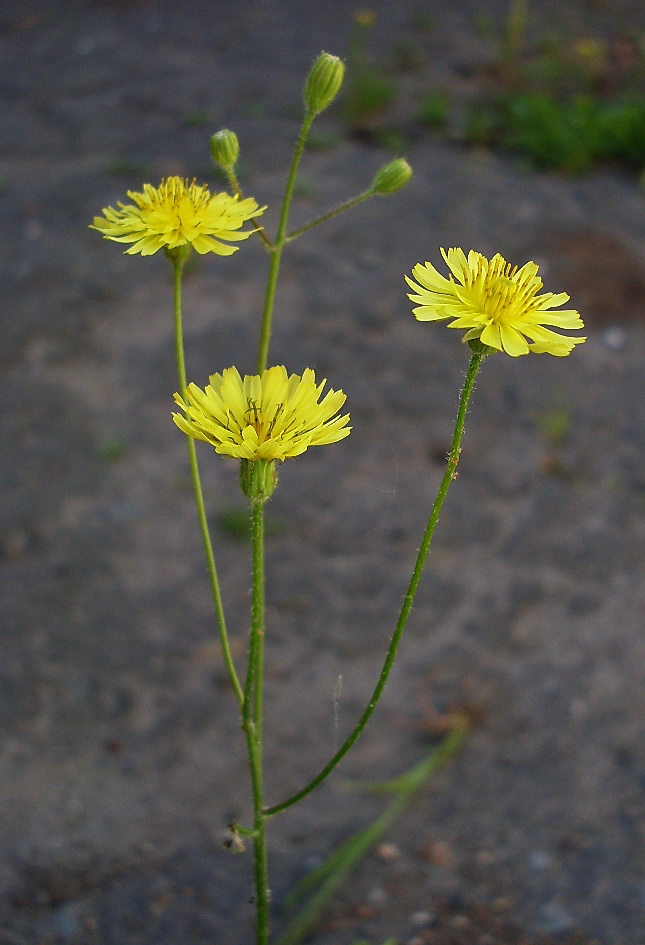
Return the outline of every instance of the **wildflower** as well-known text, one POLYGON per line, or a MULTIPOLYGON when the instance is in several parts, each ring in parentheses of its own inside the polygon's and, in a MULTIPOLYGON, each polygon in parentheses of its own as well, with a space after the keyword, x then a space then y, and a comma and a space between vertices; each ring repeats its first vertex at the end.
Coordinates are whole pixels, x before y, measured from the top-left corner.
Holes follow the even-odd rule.
POLYGON ((302 376, 288 375, 284 366, 275 366, 258 375, 241 377, 237 369, 232 367, 211 376, 209 385, 204 390, 190 383, 181 396, 177 392, 173 398, 184 414, 173 414, 174 423, 187 435, 211 444, 216 452, 244 460, 282 460, 302 454, 308 447, 336 442, 349 435, 351 428, 346 426, 350 415, 336 415, 346 399, 344 392, 331 390, 318 402, 326 381, 316 384, 314 371, 306 369, 302 376))
POLYGON ((526 354, 530 351, 561 356, 569 355, 575 345, 586 341, 584 337, 570 337, 551 330, 548 326, 566 329, 576 329, 584 327, 578 312, 574 310, 551 311, 569 300, 568 294, 538 293, 544 284, 538 276, 538 266, 532 261, 519 268, 511 266, 499 253, 489 260, 475 251, 470 251, 467 258, 461 249, 440 250, 451 274, 449 278, 444 277, 429 263, 415 265, 412 272, 417 283, 406 276, 406 280, 415 293, 408 297, 420 305, 412 310, 416 318, 422 321, 454 319, 448 327, 466 329, 465 340, 479 339, 485 345, 515 357, 526 354))
POLYGON ((255 230, 240 230, 244 223, 263 211, 252 198, 243 199, 223 193, 211 195, 207 186, 175 176, 163 179, 158 188, 145 183, 143 193, 127 191, 134 204, 118 204, 119 209, 104 208, 102 217, 95 217, 91 228, 98 230, 106 238, 119 242, 135 244, 125 251, 129 254, 152 255, 161 249, 172 250, 184 246, 192 246, 200 255, 211 252, 221 255, 230 255, 238 249, 222 241, 236 241, 248 238, 255 230))

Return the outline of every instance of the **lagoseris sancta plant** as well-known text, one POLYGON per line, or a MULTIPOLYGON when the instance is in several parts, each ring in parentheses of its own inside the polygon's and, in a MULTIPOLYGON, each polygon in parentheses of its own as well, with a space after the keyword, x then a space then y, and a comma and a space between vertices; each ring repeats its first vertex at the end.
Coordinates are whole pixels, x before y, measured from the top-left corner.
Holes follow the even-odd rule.
MULTIPOLYGON (((450 328, 461 329, 470 355, 445 470, 428 517, 397 621, 370 698, 350 734, 310 781, 289 797, 269 807, 264 794, 263 740, 265 644, 271 645, 271 627, 265 620, 264 508, 278 484, 277 466, 315 447, 339 443, 350 435, 349 413, 341 413, 346 399, 342 390, 325 390, 326 382, 308 368, 300 375, 289 373, 288 366, 268 364, 276 291, 283 252, 289 243, 371 197, 394 195, 409 182, 413 171, 402 156, 381 167, 365 190, 296 230, 289 230, 288 221, 296 177, 309 131, 316 116, 331 105, 343 85, 345 66, 339 58, 323 52, 314 63, 304 85, 302 123, 287 176, 275 235, 269 235, 262 222, 266 206, 243 193, 235 170, 241 147, 234 132, 224 128, 210 138, 211 155, 227 179, 228 191, 213 194, 205 184, 175 176, 127 193, 131 202, 106 207, 91 226, 107 239, 127 245, 126 254, 148 256, 164 251, 172 271, 178 388, 173 419, 179 434, 185 435, 199 525, 213 599, 215 619, 232 693, 237 703, 248 759, 252 805, 248 824, 230 824, 233 848, 240 850, 247 841, 253 848, 257 945, 268 945, 270 938, 270 904, 266 821, 305 798, 329 776, 364 731, 384 690, 411 610, 443 503, 456 474, 468 405, 478 370, 489 354, 504 353, 514 358, 530 352, 565 357, 585 338, 568 332, 584 327, 577 311, 559 308, 569 300, 566 294, 543 293, 536 263, 513 266, 498 254, 489 259, 475 251, 441 250, 448 274, 442 275, 431 262, 413 264, 408 282, 414 315, 419 321, 446 321, 450 328), (239 250, 239 244, 254 236, 261 241, 269 259, 264 300, 258 300, 258 345, 255 375, 242 375, 236 367, 214 363, 211 377, 188 381, 185 363, 181 279, 190 254, 227 256, 239 250), (226 461, 239 463, 240 486, 248 502, 252 534, 250 628, 245 661, 233 657, 201 482, 199 462, 214 460, 217 453, 226 461), (212 454, 197 461, 196 440, 212 446, 212 454)), ((349 847, 331 858, 325 876, 347 869, 352 852, 349 847)), ((281 945, 293 945, 309 927, 303 920, 280 937, 281 945)), ((409 780, 399 779, 401 786, 418 784, 418 771, 409 780)), ((456 720, 453 736, 464 734, 463 720, 456 720)), ((351 404, 351 377, 347 386, 351 404)))

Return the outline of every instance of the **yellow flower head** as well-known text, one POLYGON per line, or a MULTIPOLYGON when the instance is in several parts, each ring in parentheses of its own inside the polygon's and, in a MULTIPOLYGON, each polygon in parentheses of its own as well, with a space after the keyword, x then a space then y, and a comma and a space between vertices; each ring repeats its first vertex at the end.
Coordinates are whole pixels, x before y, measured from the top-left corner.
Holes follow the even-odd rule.
POLYGON ((543 285, 535 262, 528 262, 520 268, 513 267, 498 254, 489 260, 478 252, 470 251, 467 258, 461 249, 453 248, 440 251, 450 270, 450 278, 443 277, 429 262, 415 265, 412 272, 415 282, 406 276, 406 280, 415 293, 408 297, 419 306, 412 310, 416 318, 422 321, 454 319, 448 327, 466 329, 464 340, 479 339, 483 344, 515 357, 526 354, 530 351, 561 356, 569 355, 575 345, 584 342, 585 338, 562 335, 545 326, 576 330, 585 326, 576 310, 551 311, 569 300, 568 294, 539 293, 543 285))
POLYGON ((308 447, 336 442, 349 435, 351 428, 346 426, 350 415, 336 416, 346 399, 344 392, 330 390, 319 403, 326 380, 316 385, 314 372, 307 368, 302 376, 288 375, 284 366, 275 366, 258 375, 241 377, 237 369, 232 367, 211 376, 209 385, 204 390, 190 383, 182 395, 176 393, 173 398, 184 414, 172 414, 175 424, 189 436, 210 443, 218 453, 245 460, 282 460, 302 454, 308 447))
POLYGON ((135 244, 125 251, 129 254, 151 255, 162 249, 174 249, 184 245, 192 246, 200 255, 211 252, 221 255, 230 255, 238 249, 222 241, 235 241, 247 239, 255 230, 239 230, 245 222, 264 211, 252 198, 243 199, 223 193, 212 195, 207 186, 175 176, 163 179, 158 188, 146 183, 142 192, 127 191, 134 204, 118 203, 118 210, 110 206, 102 210, 103 216, 94 218, 91 228, 98 230, 106 238, 119 242, 135 244))

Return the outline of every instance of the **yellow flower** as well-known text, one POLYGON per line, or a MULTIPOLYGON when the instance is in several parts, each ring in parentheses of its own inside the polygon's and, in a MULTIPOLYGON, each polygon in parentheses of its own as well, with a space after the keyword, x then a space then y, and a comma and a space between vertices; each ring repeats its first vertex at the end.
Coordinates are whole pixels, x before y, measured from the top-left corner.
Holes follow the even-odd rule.
POLYGON ((319 403, 326 380, 316 384, 314 371, 307 368, 302 376, 288 375, 284 366, 275 366, 258 375, 241 377, 237 369, 232 367, 210 377, 210 383, 204 390, 190 383, 182 395, 176 393, 173 398, 185 415, 173 414, 174 423, 189 436, 210 443, 218 453, 245 460, 282 460, 302 454, 308 447, 336 442, 349 435, 351 428, 346 426, 350 415, 335 416, 346 400, 344 392, 330 390, 319 403))
POLYGON ((162 249, 172 249, 189 244, 201 255, 211 252, 221 255, 230 255, 238 249, 221 241, 234 241, 247 239, 255 230, 239 230, 245 222, 264 211, 252 198, 243 199, 223 193, 211 195, 207 186, 174 176, 163 180, 158 188, 145 183, 143 193, 127 191, 134 204, 118 204, 119 210, 112 207, 103 208, 103 217, 95 217, 91 227, 102 233, 105 238, 134 245, 125 251, 129 254, 140 253, 145 256, 151 255, 162 249))
POLYGON ((406 280, 415 293, 407 296, 420 306, 412 310, 417 319, 423 321, 455 319, 448 327, 466 329, 464 340, 479 339, 485 345, 515 357, 532 352, 564 356, 569 355, 574 346, 585 341, 584 337, 566 336, 553 331, 548 326, 566 329, 578 329, 584 327, 578 312, 574 310, 551 311, 569 300, 568 294, 539 293, 543 285, 535 262, 528 262, 520 268, 511 266, 499 253, 489 260, 475 251, 470 251, 467 258, 461 249, 454 248, 440 251, 450 270, 450 278, 445 278, 429 263, 417 264, 411 272, 417 283, 406 276, 406 280))

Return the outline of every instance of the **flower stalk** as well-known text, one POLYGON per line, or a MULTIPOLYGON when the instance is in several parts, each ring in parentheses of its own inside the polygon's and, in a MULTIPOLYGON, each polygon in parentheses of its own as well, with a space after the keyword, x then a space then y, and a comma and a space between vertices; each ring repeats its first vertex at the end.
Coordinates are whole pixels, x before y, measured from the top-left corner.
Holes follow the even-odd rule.
MULTIPOLYGON (((190 468, 199 526, 209 578, 218 628, 219 637, 227 673, 239 705, 243 705, 244 697, 231 652, 220 586, 206 512, 196 451, 195 442, 191 437, 187 437, 190 468)), ((180 389, 184 390, 187 385, 182 317, 182 280, 184 264, 189 253, 183 249, 170 254, 173 267, 173 289, 175 336, 177 369, 180 389)))
POLYGON ((269 932, 269 905, 268 866, 266 836, 266 819, 263 810, 263 699, 265 616, 264 521, 264 501, 259 499, 251 502, 252 515, 253 573, 251 617, 250 647, 242 715, 242 727, 245 732, 251 777, 254 816, 252 833, 254 854, 254 862, 257 945, 267 945, 269 932))
POLYGON ((324 781, 340 762, 360 737, 374 712, 383 692, 394 663, 397 651, 412 608, 436 526, 449 488, 456 475, 467 410, 477 374, 486 353, 479 346, 472 354, 460 400, 451 446, 445 471, 433 504, 398 620, 384 662, 382 670, 371 697, 358 722, 343 744, 329 761, 309 783, 286 800, 265 809, 264 814, 269 817, 286 810, 308 795, 324 781))
POLYGON ((268 353, 272 328, 272 323, 276 291, 283 251, 286 240, 287 223, 298 169, 306 141, 315 116, 315 112, 307 111, 304 118, 294 152, 285 188, 277 232, 271 255, 267 279, 260 331, 257 359, 256 373, 260 374, 267 368, 268 353))

